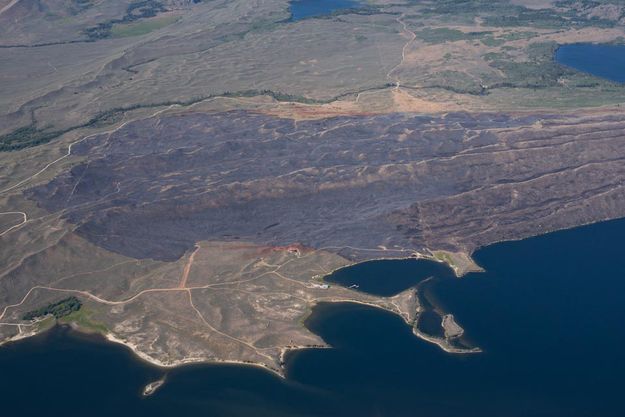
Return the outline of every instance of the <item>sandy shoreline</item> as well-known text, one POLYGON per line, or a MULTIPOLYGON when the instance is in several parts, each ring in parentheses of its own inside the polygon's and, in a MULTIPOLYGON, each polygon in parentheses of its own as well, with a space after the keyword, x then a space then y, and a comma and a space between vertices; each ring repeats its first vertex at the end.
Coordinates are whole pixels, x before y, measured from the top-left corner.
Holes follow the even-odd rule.
POLYGON ((100 334, 110 342, 123 345, 133 352, 138 358, 151 365, 165 370, 187 365, 200 365, 204 364, 208 365, 213 364, 230 364, 252 366, 261 368, 283 378, 285 377, 283 373, 262 363, 233 360, 215 359, 209 359, 201 357, 189 357, 167 363, 161 361, 146 354, 138 349, 138 347, 134 344, 117 337, 110 333, 105 334, 100 334))
POLYGON ((462 348, 456 348, 450 345, 447 340, 428 335, 422 332, 415 326, 413 329, 413 333, 418 337, 426 341, 434 344, 441 348, 444 352, 455 354, 472 354, 484 352, 478 347, 464 349, 462 348))

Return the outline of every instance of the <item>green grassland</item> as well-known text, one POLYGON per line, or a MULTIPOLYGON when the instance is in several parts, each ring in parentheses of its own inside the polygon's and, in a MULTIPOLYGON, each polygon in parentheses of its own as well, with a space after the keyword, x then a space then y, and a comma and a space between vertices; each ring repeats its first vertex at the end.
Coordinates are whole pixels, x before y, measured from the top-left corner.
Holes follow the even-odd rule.
POLYGON ((62 324, 75 324, 80 330, 92 333, 98 333, 105 334, 110 330, 105 325, 94 318, 95 312, 87 308, 83 308, 59 319, 58 322, 62 324))
POLYGON ((83 331, 103 334, 108 332, 108 328, 102 323, 94 318, 97 312, 85 306, 75 297, 72 296, 50 304, 44 307, 25 313, 23 317, 24 320, 32 320, 39 319, 36 323, 37 331, 44 331, 52 327, 57 323, 62 324, 70 324, 74 325, 83 331))
POLYGON ((112 37, 119 37, 141 36, 162 28, 178 21, 180 17, 178 16, 164 16, 128 23, 121 23, 113 25, 111 29, 111 33, 112 37))

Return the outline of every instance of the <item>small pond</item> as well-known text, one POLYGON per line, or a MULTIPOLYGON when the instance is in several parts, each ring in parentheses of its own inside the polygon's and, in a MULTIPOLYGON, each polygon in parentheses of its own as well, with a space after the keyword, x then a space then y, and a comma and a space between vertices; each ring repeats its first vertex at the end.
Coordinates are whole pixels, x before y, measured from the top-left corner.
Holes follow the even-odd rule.
POLYGON ((558 63, 595 76, 621 83, 625 83, 625 45, 578 43, 563 45, 558 48, 555 54, 555 58, 558 63))
POLYGON ((336 11, 340 10, 356 8, 361 6, 359 1, 355 0, 293 0, 290 5, 291 17, 292 22, 307 18, 324 16, 329 15, 336 11))

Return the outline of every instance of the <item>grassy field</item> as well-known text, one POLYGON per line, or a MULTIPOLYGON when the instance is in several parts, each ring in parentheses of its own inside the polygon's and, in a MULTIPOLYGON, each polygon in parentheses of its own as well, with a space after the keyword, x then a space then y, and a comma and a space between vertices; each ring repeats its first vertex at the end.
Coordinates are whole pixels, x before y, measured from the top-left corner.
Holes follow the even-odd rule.
POLYGON ((38 322, 37 323, 37 332, 42 332, 47 330, 51 328, 55 325, 56 321, 54 317, 50 316, 38 322))
POLYGON ((89 332, 105 334, 109 331, 106 326, 92 317, 95 315, 93 311, 83 307, 83 308, 59 319, 58 322, 64 324, 74 324, 78 326, 81 330, 89 332))
MULTIPOLYGON (((176 10, 176 17, 162 2, 131 2, 110 12, 119 14, 85 28, 94 31, 89 43, 53 46, 42 48, 0 49, 1 72, 9 77, 4 97, 0 97, 0 152, 43 144, 78 126, 85 126, 110 110, 169 103, 190 103, 194 97, 242 96, 244 92, 273 92, 276 100, 323 105, 338 98, 349 102, 365 91, 351 111, 365 111, 391 91, 398 79, 407 94, 417 94, 424 105, 391 102, 386 111, 498 110, 506 99, 513 107, 532 109, 544 102, 542 89, 549 89, 549 107, 612 104, 619 88, 598 79, 585 80, 553 63, 550 55, 558 44, 580 42, 613 42, 625 36, 625 29, 602 18, 588 17, 592 10, 575 10, 573 3, 563 14, 553 10, 534 11, 502 1, 444 1, 433 3, 413 2, 400 6, 377 6, 363 14, 347 13, 329 18, 288 22, 288 6, 283 0, 269 0, 259 8, 238 0, 217 9, 210 1, 176 10), (163 36, 151 39, 141 36, 158 30, 163 36), (370 90, 387 85, 378 95, 370 90), (589 100, 590 89, 595 97, 589 100)), ((245 99, 236 103, 245 108, 245 99)))
POLYGON ((113 25, 111 32, 112 36, 118 38, 136 36, 144 35, 169 25, 176 22, 180 19, 180 16, 164 16, 128 23, 122 23, 113 25))

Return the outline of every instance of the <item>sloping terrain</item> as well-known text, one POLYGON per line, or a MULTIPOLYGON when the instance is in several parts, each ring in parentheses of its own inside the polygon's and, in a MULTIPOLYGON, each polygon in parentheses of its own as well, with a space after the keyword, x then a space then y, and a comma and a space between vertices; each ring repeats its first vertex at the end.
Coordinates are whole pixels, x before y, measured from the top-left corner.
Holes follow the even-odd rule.
POLYGON ((93 243, 114 252, 139 259, 178 260, 200 240, 241 240, 276 246, 298 244, 317 249, 346 247, 419 251, 444 249, 449 251, 470 253, 478 246, 623 215, 619 202, 622 197, 625 117, 619 114, 590 116, 478 114, 454 113, 438 116, 401 114, 343 117, 299 122, 246 112, 238 111, 212 114, 182 114, 134 122, 113 133, 96 136, 75 146, 75 153, 88 159, 45 185, 29 190, 29 195, 50 212, 64 212, 63 217, 78 226, 76 232, 93 243))
POLYGON ((321 282, 323 276, 355 262, 383 258, 426 257, 448 263, 458 275, 478 268, 469 257, 480 246, 624 216, 625 144, 624 86, 558 65, 552 55, 559 44, 577 42, 623 42, 623 4, 615 1, 373 1, 360 8, 314 19, 290 21, 288 0, 136 1, 82 1, 3 0, 0 9, 0 341, 22 338, 47 329, 55 320, 24 320, 24 313, 74 295, 84 306, 63 320, 85 330, 99 332, 127 344, 145 358, 166 365, 209 360, 259 363, 279 373, 283 352, 291 347, 325 344, 301 324, 313 305, 321 301, 350 301, 370 304, 398 313, 410 324, 422 309, 414 288, 392 297, 377 297, 321 282))

